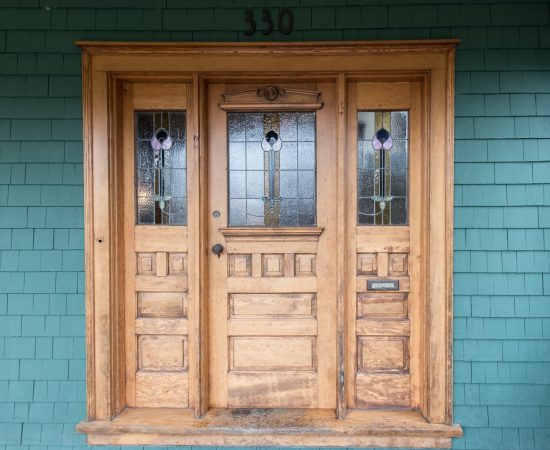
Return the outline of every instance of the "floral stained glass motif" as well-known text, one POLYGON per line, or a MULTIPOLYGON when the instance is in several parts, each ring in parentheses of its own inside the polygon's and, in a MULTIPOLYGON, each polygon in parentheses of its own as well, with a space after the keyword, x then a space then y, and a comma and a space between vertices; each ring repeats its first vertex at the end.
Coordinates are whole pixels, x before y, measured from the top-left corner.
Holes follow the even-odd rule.
POLYGON ((308 226, 315 225, 316 179, 316 169, 315 142, 316 136, 314 112, 258 113, 247 113, 233 112, 228 114, 229 201, 229 226, 308 226))
POLYGON ((358 117, 358 225, 404 225, 408 223, 408 111, 360 111, 358 117))
POLYGON ((135 113, 135 122, 136 190, 137 224, 158 225, 186 225, 187 221, 186 155, 186 113, 181 111, 144 111, 135 113))

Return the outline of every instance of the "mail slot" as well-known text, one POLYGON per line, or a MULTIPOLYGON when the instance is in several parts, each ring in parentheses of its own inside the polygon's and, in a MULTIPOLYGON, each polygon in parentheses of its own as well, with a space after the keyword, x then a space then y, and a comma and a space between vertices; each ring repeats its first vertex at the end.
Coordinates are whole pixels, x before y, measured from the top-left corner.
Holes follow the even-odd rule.
POLYGON ((367 280, 367 289, 370 291, 374 290, 377 291, 395 291, 399 290, 399 280, 367 280))

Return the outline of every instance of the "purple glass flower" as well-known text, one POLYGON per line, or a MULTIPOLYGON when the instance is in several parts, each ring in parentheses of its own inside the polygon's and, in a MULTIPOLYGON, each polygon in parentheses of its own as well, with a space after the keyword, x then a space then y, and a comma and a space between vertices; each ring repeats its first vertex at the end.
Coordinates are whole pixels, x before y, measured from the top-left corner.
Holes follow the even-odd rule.
POLYGON ((164 128, 159 128, 154 134, 151 140, 151 145, 153 149, 157 151, 161 150, 169 150, 172 146, 173 142, 168 133, 164 128))
POLYGON ((389 132, 384 128, 380 128, 375 134, 372 140, 372 145, 375 150, 390 150, 393 145, 393 140, 389 132))

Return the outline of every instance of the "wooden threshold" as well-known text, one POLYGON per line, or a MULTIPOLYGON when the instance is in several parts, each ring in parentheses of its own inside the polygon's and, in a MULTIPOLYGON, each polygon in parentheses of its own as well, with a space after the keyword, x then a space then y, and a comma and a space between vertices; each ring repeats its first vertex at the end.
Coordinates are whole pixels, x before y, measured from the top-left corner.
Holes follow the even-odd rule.
POLYGON ((336 419, 334 410, 322 409, 212 409, 202 419, 195 419, 191 409, 162 408, 128 408, 111 421, 90 421, 78 423, 77 430, 88 435, 88 443, 99 445, 172 445, 257 446, 299 446, 322 447, 328 446, 349 447, 390 447, 451 448, 451 437, 463 436, 460 425, 429 424, 418 411, 390 410, 356 410, 348 412, 345 420, 336 419))

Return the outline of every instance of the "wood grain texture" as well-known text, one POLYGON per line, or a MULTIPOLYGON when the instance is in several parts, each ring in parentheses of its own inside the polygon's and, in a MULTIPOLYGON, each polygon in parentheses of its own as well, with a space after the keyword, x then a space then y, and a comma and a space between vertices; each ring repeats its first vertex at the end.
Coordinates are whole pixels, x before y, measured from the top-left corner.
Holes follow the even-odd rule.
POLYGON ((245 408, 249 407, 258 408, 315 408, 317 404, 317 375, 313 372, 279 371, 263 373, 255 371, 251 372, 229 372, 228 377, 228 407, 245 408))
POLYGON ((316 370, 316 343, 315 338, 290 336, 291 337, 258 337, 254 336, 248 337, 238 336, 230 338, 229 370, 233 371, 260 370, 278 371, 291 370, 316 370))
POLYGON ((410 400, 410 374, 391 374, 357 373, 356 390, 357 404, 364 407, 375 406, 401 406, 405 407, 409 406, 410 400))
POLYGON ((359 337, 358 342, 358 370, 367 372, 382 371, 404 371, 408 370, 408 355, 409 351, 408 346, 408 339, 405 337, 359 337))
POLYGON ((407 298, 406 294, 380 293, 361 293, 357 295, 357 318, 407 318, 407 298))
POLYGON ((185 356, 187 349, 186 339, 181 336, 172 336, 142 335, 138 337, 138 369, 152 371, 179 371, 187 369, 187 359, 185 356))
POLYGON ((136 406, 152 408, 161 407, 184 408, 188 407, 188 379, 189 377, 187 372, 161 372, 139 371, 136 374, 136 406))
POLYGON ((304 318, 315 317, 316 305, 315 294, 230 294, 230 317, 235 318, 243 318, 252 317, 259 318, 282 317, 304 318))
POLYGON ((137 298, 137 316, 151 318, 186 317, 188 308, 187 302, 188 298, 185 293, 177 292, 139 292, 137 298))

